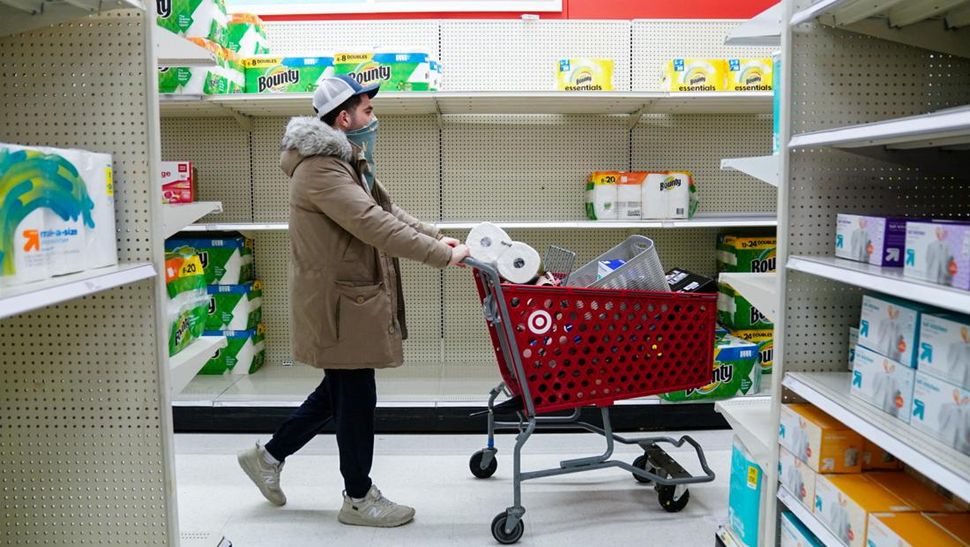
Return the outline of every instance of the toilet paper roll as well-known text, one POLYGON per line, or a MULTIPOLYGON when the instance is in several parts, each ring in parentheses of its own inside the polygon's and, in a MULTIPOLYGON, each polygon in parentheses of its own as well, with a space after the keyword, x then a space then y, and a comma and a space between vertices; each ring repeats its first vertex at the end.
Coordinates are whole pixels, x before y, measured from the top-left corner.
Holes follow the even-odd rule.
POLYGON ((494 265, 502 254, 512 247, 513 242, 505 231, 491 223, 481 223, 473 228, 466 239, 466 244, 469 248, 471 256, 476 259, 494 265))
POLYGON ((510 282, 520 284, 530 282, 538 273, 541 263, 540 253, 528 245, 520 242, 513 242, 510 248, 500 256, 497 262, 497 268, 501 276, 510 282))

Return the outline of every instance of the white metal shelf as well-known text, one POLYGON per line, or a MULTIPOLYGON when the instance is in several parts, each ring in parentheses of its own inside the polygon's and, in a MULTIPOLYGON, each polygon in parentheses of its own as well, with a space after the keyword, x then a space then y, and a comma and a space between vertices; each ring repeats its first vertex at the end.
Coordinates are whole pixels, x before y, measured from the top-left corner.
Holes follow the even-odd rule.
POLYGON ((49 0, 2 0, 0 4, 0 36, 6 36, 20 33, 50 25, 66 22, 113 9, 134 8, 144 10, 145 8, 142 2, 138 0, 76 0, 57 2, 53 2, 49 0))
POLYGON ((156 40, 157 64, 164 67, 197 67, 216 66, 215 55, 210 51, 162 27, 156 25, 153 31, 156 40))
POLYGON ((781 163, 779 155, 740 158, 721 159, 721 170, 731 170, 744 173, 776 187, 778 186, 780 177, 779 170, 781 163))
POLYGON ((788 269, 794 270, 860 287, 890 294, 903 296, 910 300, 951 310, 965 313, 970 307, 970 292, 909 278, 903 276, 903 269, 883 267, 827 256, 796 256, 789 257, 787 264, 788 269))
POLYGON ((858 148, 882 146, 894 149, 927 148, 947 148, 970 144, 970 106, 963 106, 920 115, 796 135, 790 141, 790 148, 825 146, 840 148, 858 148))
POLYGON ((163 227, 164 237, 168 238, 196 222, 196 221, 209 214, 222 213, 222 206, 221 202, 195 202, 186 204, 168 204, 163 206, 163 227))
POLYGON ((156 273, 153 264, 145 262, 141 263, 125 264, 62 276, 39 282, 7 288, 0 288, 0 319, 6 318, 85 296, 116 287, 155 277, 156 273))
POLYGON ((783 4, 779 2, 730 31, 724 41, 725 45, 738 46, 781 47, 781 31, 783 27, 783 4))
POLYGON ((714 410, 722 415, 751 454, 753 458, 764 471, 771 467, 771 450, 773 445, 777 440, 777 429, 771 413, 771 397, 766 395, 761 397, 739 397, 715 403, 714 410))
POLYGON ((790 493, 784 487, 779 484, 777 499, 790 511, 827 547, 834 547, 846 545, 837 538, 822 522, 790 493))
POLYGON ((970 501, 970 456, 965 455, 860 399, 850 394, 850 374, 846 372, 830 372, 826 373, 787 373, 783 379, 783 385, 798 395, 887 451, 903 462, 963 499, 970 501))
POLYGON ((719 275, 719 281, 729 284, 743 296, 772 322, 777 321, 778 285, 777 273, 750 273, 724 272, 719 275))
POLYGON ((214 354, 218 350, 227 346, 227 339, 223 336, 202 336, 176 355, 169 358, 170 378, 170 388, 173 396, 178 395, 184 389, 214 354))

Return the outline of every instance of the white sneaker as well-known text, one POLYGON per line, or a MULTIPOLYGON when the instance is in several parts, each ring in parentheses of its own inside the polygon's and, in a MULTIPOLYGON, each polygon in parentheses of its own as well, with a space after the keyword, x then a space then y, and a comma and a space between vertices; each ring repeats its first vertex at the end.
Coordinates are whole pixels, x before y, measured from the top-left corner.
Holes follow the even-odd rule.
POLYGON ((385 498, 376 486, 372 485, 366 496, 362 500, 357 501, 350 497, 344 491, 344 500, 342 508, 338 515, 339 522, 349 525, 379 527, 397 527, 408 523, 414 519, 415 509, 407 506, 397 504, 385 498))
POLYGON ((264 457, 265 449, 257 443, 255 447, 238 453, 237 458, 240 466, 254 483, 266 499, 275 505, 282 506, 286 504, 286 497, 280 487, 280 474, 285 462, 275 464, 267 463, 264 457))

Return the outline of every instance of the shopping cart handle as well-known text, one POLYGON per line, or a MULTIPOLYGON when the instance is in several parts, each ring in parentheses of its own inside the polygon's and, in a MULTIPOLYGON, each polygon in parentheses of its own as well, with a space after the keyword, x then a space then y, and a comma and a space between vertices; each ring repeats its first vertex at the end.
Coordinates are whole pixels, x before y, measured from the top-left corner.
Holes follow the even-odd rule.
POLYGON ((494 266, 469 256, 463 259, 462 263, 474 269, 481 270, 485 271, 489 273, 493 273, 497 275, 497 271, 494 266))

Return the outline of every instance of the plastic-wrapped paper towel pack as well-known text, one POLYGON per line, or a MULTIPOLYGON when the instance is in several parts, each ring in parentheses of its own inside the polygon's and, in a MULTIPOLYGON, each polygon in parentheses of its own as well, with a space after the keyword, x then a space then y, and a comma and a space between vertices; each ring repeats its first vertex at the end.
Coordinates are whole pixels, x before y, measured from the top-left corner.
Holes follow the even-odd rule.
POLYGON ((490 223, 482 223, 473 228, 466 239, 472 257, 495 266, 502 277, 511 282, 521 284, 529 282, 537 276, 541 263, 541 257, 533 248, 526 244, 513 241, 504 230, 490 223))

